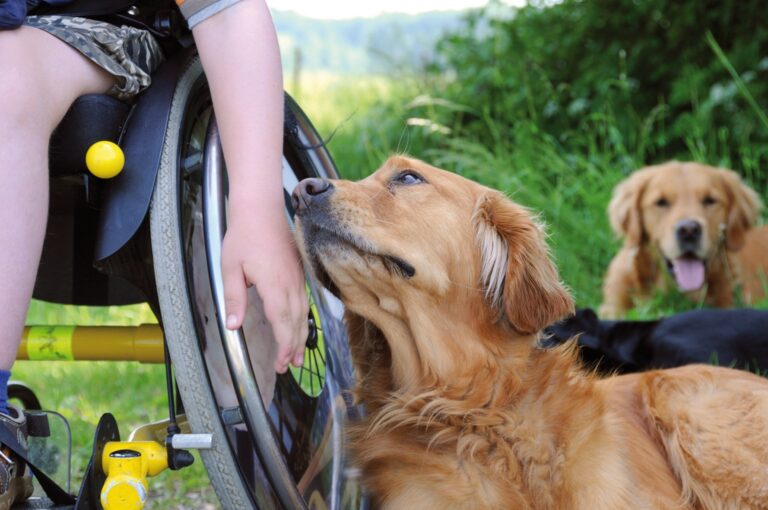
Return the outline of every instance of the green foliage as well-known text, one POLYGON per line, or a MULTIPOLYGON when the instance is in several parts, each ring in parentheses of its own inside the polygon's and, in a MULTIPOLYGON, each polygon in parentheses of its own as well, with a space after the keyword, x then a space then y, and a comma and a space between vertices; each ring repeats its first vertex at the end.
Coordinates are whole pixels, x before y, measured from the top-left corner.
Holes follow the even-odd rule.
POLYGON ((567 1, 551 6, 529 5, 510 15, 497 4, 469 15, 464 28, 440 40, 438 59, 431 69, 438 76, 450 75, 437 95, 468 107, 474 112, 444 122, 457 121, 465 134, 483 139, 487 134, 486 118, 492 118, 503 130, 527 120, 570 148, 581 150, 579 133, 600 133, 598 143, 604 148, 618 145, 636 160, 647 163, 674 158, 697 159, 742 169, 763 184, 767 181, 756 170, 768 160, 768 130, 762 112, 768 105, 768 10, 761 0, 736 2, 640 0, 632 2, 619 0, 567 1))

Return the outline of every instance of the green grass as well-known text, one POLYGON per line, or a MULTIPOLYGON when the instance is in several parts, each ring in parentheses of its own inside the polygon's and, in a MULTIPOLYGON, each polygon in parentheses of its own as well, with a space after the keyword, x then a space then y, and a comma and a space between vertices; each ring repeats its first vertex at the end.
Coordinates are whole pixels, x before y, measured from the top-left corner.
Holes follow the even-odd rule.
POLYGON ((416 78, 407 76, 392 80, 376 77, 335 76, 323 73, 309 73, 304 75, 296 98, 324 139, 344 178, 358 179, 366 176, 379 167, 386 157, 395 152, 406 153, 420 144, 423 138, 421 129, 410 129, 407 124, 411 118, 408 106, 419 92, 426 90, 427 85, 416 78))
POLYGON ((109 325, 135 325, 157 323, 157 319, 146 304, 123 306, 97 307, 64 305, 58 305, 37 300, 32 300, 29 309, 26 324, 31 325, 60 324, 65 325, 69 324, 94 326, 109 325))

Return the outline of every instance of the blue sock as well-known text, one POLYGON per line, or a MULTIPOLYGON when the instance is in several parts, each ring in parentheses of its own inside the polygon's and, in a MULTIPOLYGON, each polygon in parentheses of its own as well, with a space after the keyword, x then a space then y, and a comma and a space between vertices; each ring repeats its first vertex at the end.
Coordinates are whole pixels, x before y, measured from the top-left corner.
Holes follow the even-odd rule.
POLYGON ((8 382, 11 376, 11 370, 0 370, 0 413, 7 414, 9 413, 7 405, 8 405, 8 382))

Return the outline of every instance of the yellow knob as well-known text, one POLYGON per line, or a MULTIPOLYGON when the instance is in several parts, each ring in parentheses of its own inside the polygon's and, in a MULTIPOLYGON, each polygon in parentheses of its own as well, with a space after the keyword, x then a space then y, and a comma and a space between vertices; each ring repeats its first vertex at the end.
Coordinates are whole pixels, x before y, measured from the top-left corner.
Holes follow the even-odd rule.
POLYGON ((121 172, 125 163, 125 157, 123 152, 117 144, 109 141, 99 141, 90 146, 85 157, 87 169, 95 176, 104 179, 113 178, 121 172))

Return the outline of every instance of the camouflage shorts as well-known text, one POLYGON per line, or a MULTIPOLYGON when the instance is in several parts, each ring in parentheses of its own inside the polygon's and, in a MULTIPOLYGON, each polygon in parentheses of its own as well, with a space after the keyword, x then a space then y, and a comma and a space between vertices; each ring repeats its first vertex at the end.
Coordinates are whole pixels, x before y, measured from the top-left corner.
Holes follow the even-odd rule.
POLYGON ((127 26, 120 27, 106 23, 85 18, 55 15, 29 16, 26 20, 26 25, 44 30, 78 50, 85 56, 119 80, 108 93, 120 99, 131 98, 149 86, 151 80, 150 75, 164 59, 161 48, 150 32, 127 26))

